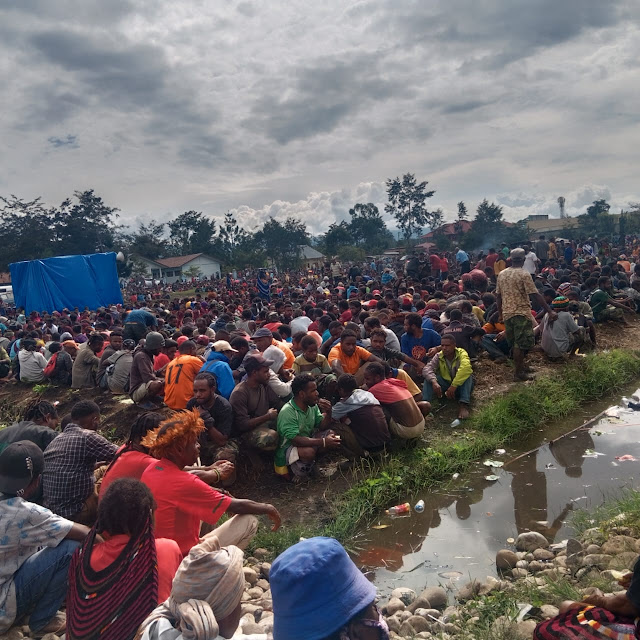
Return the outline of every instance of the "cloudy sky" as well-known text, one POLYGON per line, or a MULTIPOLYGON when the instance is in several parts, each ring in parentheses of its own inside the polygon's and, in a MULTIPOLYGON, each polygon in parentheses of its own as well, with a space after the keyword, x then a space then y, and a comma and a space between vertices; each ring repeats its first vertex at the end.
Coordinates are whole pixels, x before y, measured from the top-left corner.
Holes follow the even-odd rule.
POLYGON ((125 223, 166 218, 192 208, 219 217, 230 208, 249 229, 262 224, 268 215, 301 217, 315 234, 344 217, 355 202, 385 203, 385 180, 411 171, 437 191, 430 203, 452 217, 461 198, 472 210, 484 196, 503 205, 509 220, 535 213, 558 215, 556 198, 565 195, 569 214, 581 212, 595 198, 606 197, 615 209, 640 199, 638 168, 640 144, 640 4, 635 0, 369 0, 354 1, 246 0, 0 0, 0 78, 2 82, 0 192, 57 204, 76 189, 93 188, 111 205, 120 207, 125 223))

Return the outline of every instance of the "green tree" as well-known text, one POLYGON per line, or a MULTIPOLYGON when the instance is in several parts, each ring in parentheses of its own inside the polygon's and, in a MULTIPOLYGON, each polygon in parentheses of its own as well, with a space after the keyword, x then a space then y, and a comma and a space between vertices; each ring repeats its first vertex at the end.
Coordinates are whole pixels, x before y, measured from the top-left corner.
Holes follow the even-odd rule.
POLYGON ((387 228, 385 223, 376 205, 372 203, 363 204, 357 203, 349 212, 351 217, 351 221, 348 226, 355 245, 359 247, 365 247, 367 252, 372 253, 388 248, 393 241, 393 237, 387 228))
POLYGON ((171 252, 175 255, 187 255, 197 253, 213 253, 215 244, 216 223, 208 218, 201 212, 191 210, 181 214, 176 218, 168 223, 170 234, 169 240, 171 252))
POLYGON ((196 265, 192 265, 182 273, 182 275, 189 279, 198 277, 200 275, 201 271, 200 267, 196 265))
POLYGON ((436 230, 443 226, 444 220, 444 214, 441 208, 438 208, 430 213, 430 224, 431 230, 436 230))
POLYGON ((610 214, 610 206, 604 199, 600 199, 593 202, 587 209, 585 213, 578 216, 578 224, 582 236, 604 236, 613 235, 615 231, 615 219, 610 214))
POLYGON ((143 223, 139 224, 137 231, 125 236, 126 245, 129 253, 145 257, 151 259, 155 259, 163 257, 167 251, 168 241, 164 236, 165 230, 165 224, 159 223, 151 222, 147 224, 143 223))
POLYGON ((457 205, 458 210, 457 217, 455 224, 455 230, 459 239, 461 237, 464 228, 462 223, 466 220, 468 216, 468 212, 465 203, 461 200, 457 205))
POLYGON ((0 255, 0 270, 7 271, 9 263, 51 257, 55 255, 55 240, 53 234, 54 221, 56 210, 43 205, 40 197, 29 202, 12 195, 8 198, 0 197, 0 235, 3 239, 3 249, 0 255))
POLYGON ((490 204, 486 198, 477 206, 476 215, 471 224, 471 229, 461 239, 459 244, 467 250, 474 250, 482 248, 490 248, 485 246, 488 242, 495 245, 506 234, 506 229, 503 225, 503 211, 501 206, 491 203, 490 204))
POLYGON ((351 246, 355 244, 350 225, 345 220, 338 224, 332 223, 329 227, 326 232, 321 238, 319 244, 320 250, 328 257, 332 257, 338 254, 340 249, 345 246, 351 246))
POLYGON ((592 217, 596 217, 602 214, 608 214, 610 210, 610 206, 605 199, 593 201, 593 203, 587 209, 586 214, 592 217))
POLYGON ((366 253, 365 249, 361 247, 349 246, 343 246, 339 248, 338 253, 337 253, 339 260, 347 262, 350 261, 355 262, 362 261, 366 258, 366 253))
POLYGON ((119 209, 106 205, 100 196, 95 195, 93 188, 82 192, 76 190, 72 198, 66 199, 54 213, 54 227, 55 249, 58 255, 83 254, 108 251, 115 249, 115 239, 116 233, 119 228, 116 224, 119 209))
POLYGON ((247 253, 253 238, 252 235, 240 227, 235 217, 230 212, 226 212, 223 223, 220 225, 218 237, 220 251, 227 265, 238 268, 245 266, 248 258, 251 257, 247 253))
POLYGON ((503 222, 503 211, 502 207, 493 203, 489 203, 486 198, 477 206, 476 216, 473 222, 474 227, 481 229, 486 225, 493 227, 503 222))
POLYGON ((432 197, 436 191, 426 191, 427 181, 417 182, 414 174, 408 173, 401 178, 388 179, 386 183, 387 189, 388 203, 385 207, 385 211, 394 217, 403 234, 408 247, 412 237, 420 234, 423 227, 430 223, 431 216, 425 205, 426 199, 432 197))
POLYGON ((301 221, 289 216, 283 224, 273 218, 269 217, 262 230, 255 234, 256 243, 273 261, 278 269, 282 270, 295 267, 299 264, 299 249, 301 245, 309 244, 310 240, 305 224, 301 221))

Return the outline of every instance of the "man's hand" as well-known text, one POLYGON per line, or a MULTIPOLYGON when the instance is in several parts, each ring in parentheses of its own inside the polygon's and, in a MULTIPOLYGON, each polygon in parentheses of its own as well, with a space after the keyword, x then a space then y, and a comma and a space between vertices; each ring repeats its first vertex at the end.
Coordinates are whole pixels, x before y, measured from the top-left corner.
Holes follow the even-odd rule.
POLYGON ((278 530, 281 524, 281 517, 277 509, 273 505, 267 504, 266 506, 265 513, 270 519, 274 523, 271 530, 275 532, 278 530))
POLYGON ((427 358, 431 358, 441 351, 441 347, 439 346, 438 346, 430 348, 427 352, 427 358))
POLYGON ((441 386, 436 382, 434 381, 433 380, 432 385, 433 392, 436 397, 441 398, 443 394, 441 386))
POLYGON ((334 434, 330 434, 324 438, 325 444, 325 449, 335 449, 341 447, 341 441, 340 437, 334 434))
POLYGON ((448 399, 454 399, 457 388, 457 387, 451 385, 447 390, 445 394, 448 399))
POLYGON ((290 381, 293 377, 293 370, 291 369, 286 369, 282 368, 280 372, 280 375, 283 381, 286 382, 290 381))
POLYGON ((547 312, 550 320, 553 321, 557 320, 558 316, 557 312, 551 310, 547 312))
POLYGON ((497 342, 506 339, 506 331, 502 331, 497 334, 496 335, 494 341, 497 342))
POLYGON ((274 408, 270 408, 266 414, 265 414, 267 418, 266 421, 271 421, 277 419, 278 414, 278 410, 274 408))
POLYGON ((231 477, 233 473, 235 468, 233 463, 227 460, 221 460, 211 464, 210 469, 216 470, 220 475, 220 481, 224 481, 231 477))
POLYGON ((331 404, 329 400, 322 398, 320 399, 319 399, 317 404, 319 408, 322 413, 329 412, 331 411, 331 404))

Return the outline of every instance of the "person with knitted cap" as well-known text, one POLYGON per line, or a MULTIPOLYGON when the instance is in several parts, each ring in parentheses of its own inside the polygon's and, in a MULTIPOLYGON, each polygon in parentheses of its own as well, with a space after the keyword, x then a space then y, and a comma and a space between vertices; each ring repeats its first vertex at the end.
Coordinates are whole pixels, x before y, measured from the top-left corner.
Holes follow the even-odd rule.
POLYGON ((212 533, 204 537, 200 543, 191 549, 188 556, 184 558, 175 576, 170 597, 152 612, 140 627, 136 640, 215 640, 219 638, 237 638, 236 630, 240 621, 242 596, 244 592, 243 552, 234 545, 222 547, 217 536, 212 533))
POLYGON ((164 380, 158 377, 154 371, 154 357, 159 355, 165 344, 164 336, 157 332, 151 331, 146 336, 144 347, 136 351, 133 359, 130 374, 130 396, 134 402, 146 410, 152 410, 158 407, 162 401, 161 397, 164 387, 164 380))
POLYGON ((375 605, 376 589, 355 565, 339 542, 334 539, 325 537, 314 537, 295 544, 275 559, 270 570, 270 582, 274 615, 273 632, 274 640, 385 640, 389 639, 389 630, 386 622, 375 605))
POLYGON ((141 442, 157 460, 143 472, 141 479, 151 490, 157 504, 155 533, 157 537, 171 538, 177 542, 183 555, 187 555, 190 549, 199 542, 200 527, 201 521, 214 526, 225 512, 237 514, 213 531, 223 545, 233 544, 244 549, 257 531, 258 521, 254 515, 266 515, 274 522, 273 531, 280 527, 280 515, 273 505, 242 499, 237 499, 216 490, 192 473, 186 472, 184 468, 196 464, 199 456, 200 446, 198 438, 206 428, 198 410, 176 413, 146 435, 141 442))
POLYGON ((552 310, 557 313, 557 318, 553 319, 547 315, 539 326, 539 330, 542 331, 541 345, 547 356, 552 359, 562 358, 566 354, 575 354, 584 341, 584 330, 579 327, 573 317, 568 311, 570 300, 564 296, 558 296, 551 303, 552 310))
POLYGON ((66 621, 64 614, 57 612, 67 595, 67 578, 70 561, 79 544, 90 532, 89 528, 59 516, 29 500, 37 493, 44 464, 43 454, 37 444, 29 441, 19 441, 8 445, 0 454, 0 519, 3 535, 0 553, 0 633, 5 633, 12 625, 28 615, 32 637, 40 638, 48 633, 64 634, 66 621))

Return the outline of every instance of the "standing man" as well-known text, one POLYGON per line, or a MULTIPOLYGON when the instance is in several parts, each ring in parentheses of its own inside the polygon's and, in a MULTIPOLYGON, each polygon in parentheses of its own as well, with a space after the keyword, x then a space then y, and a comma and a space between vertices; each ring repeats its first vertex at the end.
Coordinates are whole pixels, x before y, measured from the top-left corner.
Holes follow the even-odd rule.
POLYGON ((524 264, 523 266, 525 271, 526 271, 532 276, 536 275, 537 268, 540 261, 537 255, 533 251, 530 247, 526 246, 524 249, 525 253, 524 264))
POLYGON ((127 314, 123 332, 123 339, 134 339, 137 344, 147 333, 147 331, 157 328, 158 323, 156 317, 147 309, 134 309, 127 314))
POLYGON ((470 260, 469 256, 465 251, 458 247, 456 249, 456 261, 458 264, 460 269, 460 273, 463 274, 469 273, 470 269, 470 260))
POLYGON ((511 258, 512 266, 499 273, 496 288, 497 304, 499 313, 498 322, 504 322, 507 341, 511 347, 515 366, 514 380, 519 381, 525 381, 530 379, 528 372, 525 367, 525 354, 534 347, 535 343, 530 301, 534 301, 547 312, 552 320, 556 320, 557 314, 551 310, 544 298, 538 291, 533 282, 531 275, 523 269, 525 258, 525 250, 518 248, 511 251, 511 258))
POLYGON ((541 268, 545 266, 545 264, 549 258, 550 248, 550 244, 546 240, 544 235, 540 235, 538 240, 535 245, 536 254, 540 262, 541 268))

